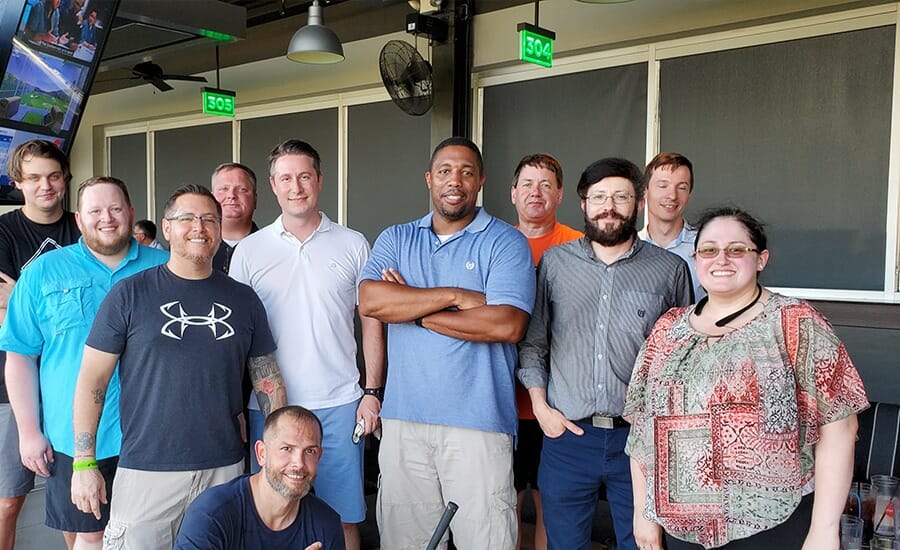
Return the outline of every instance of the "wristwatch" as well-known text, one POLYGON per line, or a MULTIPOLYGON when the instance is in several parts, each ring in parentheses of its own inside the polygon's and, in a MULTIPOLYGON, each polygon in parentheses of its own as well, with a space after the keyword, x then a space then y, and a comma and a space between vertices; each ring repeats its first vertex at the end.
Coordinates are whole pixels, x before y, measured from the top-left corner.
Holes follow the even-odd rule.
POLYGON ((364 388, 363 391, 364 395, 371 395, 377 398, 379 402, 383 402, 384 396, 384 387, 379 387, 375 388, 364 388))

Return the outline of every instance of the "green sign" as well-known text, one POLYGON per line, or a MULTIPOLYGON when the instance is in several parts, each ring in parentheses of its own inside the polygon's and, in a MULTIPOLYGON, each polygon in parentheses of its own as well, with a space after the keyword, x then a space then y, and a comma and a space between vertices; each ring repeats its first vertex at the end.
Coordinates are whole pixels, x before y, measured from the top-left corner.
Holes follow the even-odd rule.
POLYGON ((520 23, 518 27, 520 46, 520 60, 546 67, 551 67, 553 58, 553 44, 555 37, 555 33, 551 31, 526 23, 520 23))
POLYGON ((221 116, 234 117, 236 104, 235 99, 236 94, 232 91, 205 87, 202 92, 203 108, 203 112, 206 114, 221 116))
POLYGON ((205 29, 201 29, 200 32, 201 35, 216 41, 221 42, 230 42, 234 40, 234 37, 228 34, 222 33, 215 31, 205 29))

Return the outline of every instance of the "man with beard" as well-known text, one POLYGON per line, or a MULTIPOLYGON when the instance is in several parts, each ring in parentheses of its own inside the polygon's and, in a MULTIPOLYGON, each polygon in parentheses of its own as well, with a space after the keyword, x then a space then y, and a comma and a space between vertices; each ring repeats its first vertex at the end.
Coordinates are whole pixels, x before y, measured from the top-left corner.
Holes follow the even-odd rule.
POLYGON ((514 392, 515 343, 523 336, 534 301, 534 270, 528 245, 521 233, 475 205, 484 180, 481 152, 469 139, 455 137, 444 140, 435 148, 425 177, 434 211, 417 221, 389 227, 378 237, 360 283, 360 313, 388 323, 388 374, 382 411, 383 437, 380 452, 381 483, 378 498, 378 520, 383 548, 424 548, 448 500, 460 505, 451 527, 455 545, 462 550, 486 548, 508 550, 516 545, 515 495, 512 477, 512 451, 517 422, 514 392))
POLYGON ((544 508, 544 518, 550 550, 589 548, 592 521, 601 487, 606 487, 619 549, 636 549, 632 528, 633 505, 629 458, 623 453, 630 426, 622 419, 624 395, 638 352, 658 317, 672 307, 691 304, 691 281, 687 267, 679 257, 638 239, 635 224, 643 205, 641 174, 636 165, 624 159, 609 158, 592 163, 582 174, 577 187, 585 220, 585 237, 547 250, 538 267, 536 301, 533 316, 519 350, 518 378, 529 391, 534 412, 545 435, 538 474, 544 508))
POLYGON ((273 412, 265 421, 262 440, 255 443, 254 449, 261 471, 209 489, 199 496, 187 511, 175 544, 175 550, 257 550, 272 549, 341 550, 345 548, 340 516, 322 500, 309 493, 316 476, 319 460, 322 455, 322 424, 312 412, 302 407, 291 405, 273 412))
POLYGON ((75 452, 72 481, 72 500, 81 511, 99 515, 107 493, 103 472, 97 469, 96 449, 106 443, 97 429, 109 383, 119 361, 122 448, 113 487, 110 517, 103 544, 113 548, 145 549, 171 547, 187 505, 204 489, 230 480, 243 473, 243 406, 240 383, 246 367, 264 413, 285 403, 284 384, 274 356, 275 347, 262 304, 252 289, 212 269, 212 258, 220 242, 221 207, 209 190, 199 185, 185 185, 176 190, 165 205, 162 229, 172 249, 168 263, 144 271, 115 285, 101 304, 85 346, 74 399, 75 452))
MULTIPOLYGON (((165 252, 140 246, 131 236, 133 212, 125 183, 112 177, 94 177, 82 183, 78 190, 76 220, 83 235, 78 243, 48 253, 36 259, 22 274, 11 296, 9 310, 0 332, 0 349, 7 351, 6 375, 9 382, 9 396, 18 427, 21 462, 31 471, 46 477, 46 526, 63 531, 70 546, 78 539, 81 548, 100 548, 109 510, 103 506, 100 520, 79 510, 71 503, 70 486, 75 448, 72 431, 72 412, 74 391, 85 341, 100 303, 113 284, 142 270, 164 263, 169 255, 165 252)), ((110 482, 115 471, 121 440, 118 410, 118 382, 115 378, 106 397, 107 414, 103 416, 99 430, 102 442, 97 450, 98 466, 110 482)))

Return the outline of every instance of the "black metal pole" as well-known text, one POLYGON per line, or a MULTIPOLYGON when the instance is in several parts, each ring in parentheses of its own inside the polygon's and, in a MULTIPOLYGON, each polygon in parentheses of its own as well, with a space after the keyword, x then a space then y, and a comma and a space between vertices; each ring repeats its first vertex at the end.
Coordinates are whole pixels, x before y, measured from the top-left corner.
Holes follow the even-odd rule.
POLYGON ((473 43, 472 22, 475 0, 456 0, 453 37, 454 42, 453 46, 454 50, 453 61, 454 66, 453 77, 453 135, 471 137, 472 96, 471 89, 471 72, 473 61, 473 43))

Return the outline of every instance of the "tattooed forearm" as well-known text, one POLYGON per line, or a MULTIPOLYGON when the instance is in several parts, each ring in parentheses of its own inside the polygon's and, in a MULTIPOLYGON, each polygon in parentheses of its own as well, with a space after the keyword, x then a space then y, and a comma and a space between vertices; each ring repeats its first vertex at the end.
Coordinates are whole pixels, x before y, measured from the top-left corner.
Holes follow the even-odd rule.
POLYGON ((75 439, 75 449, 76 453, 86 453, 94 451, 95 445, 95 435, 88 432, 80 432, 75 439))
POLYGON ((259 380, 270 377, 275 374, 280 375, 280 370, 275 359, 275 355, 272 353, 261 356, 248 358, 248 368, 251 379, 254 383, 259 380))
POLYGON ((91 391, 94 400, 94 404, 101 405, 105 404, 105 393, 103 389, 99 388, 96 388, 91 391))
POLYGON ((286 405, 286 394, 283 379, 273 353, 262 356, 249 358, 247 365, 261 411, 266 416, 273 410, 286 405))

